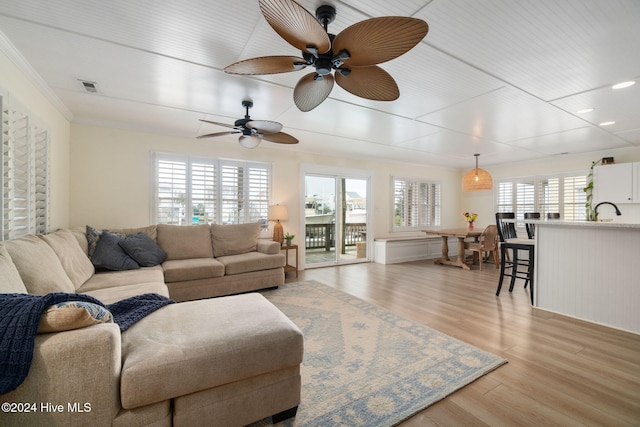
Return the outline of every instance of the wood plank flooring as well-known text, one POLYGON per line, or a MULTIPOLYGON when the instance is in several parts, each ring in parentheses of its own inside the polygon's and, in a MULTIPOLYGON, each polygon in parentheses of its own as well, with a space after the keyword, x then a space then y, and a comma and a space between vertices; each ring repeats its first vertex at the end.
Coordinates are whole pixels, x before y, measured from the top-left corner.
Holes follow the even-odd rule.
POLYGON ((437 265, 429 260, 409 263, 387 265, 368 263, 311 269, 287 276, 287 283, 306 280, 315 280, 349 293, 507 359, 508 363, 402 423, 401 427, 432 426, 580 426, 640 426, 640 336, 532 308, 522 281, 517 282, 513 294, 504 288, 500 296, 495 296, 499 274, 492 264, 486 264, 483 272, 476 268, 468 272, 459 268, 437 265))

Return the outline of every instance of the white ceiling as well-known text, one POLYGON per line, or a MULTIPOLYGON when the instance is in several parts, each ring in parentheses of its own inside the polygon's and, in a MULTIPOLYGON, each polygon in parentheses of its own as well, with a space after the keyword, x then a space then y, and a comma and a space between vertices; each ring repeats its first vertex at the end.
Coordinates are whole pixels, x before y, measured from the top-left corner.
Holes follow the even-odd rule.
MULTIPOLYGON (((553 156, 640 146, 640 0, 297 0, 313 14, 321 4, 332 4, 337 10, 337 18, 328 28, 335 35, 350 25, 371 17, 399 15, 425 19, 431 30, 420 44, 399 58, 381 65, 399 83, 400 99, 390 102, 369 101, 353 96, 336 85, 327 101, 309 113, 300 112, 292 102, 293 87, 309 70, 276 75, 249 77, 225 74, 222 69, 233 62, 258 56, 300 54, 297 50, 281 39, 263 18, 257 0, 192 0, 188 1, 120 0, 0 0, 0 29, 70 111, 74 121, 126 127, 189 137, 226 129, 198 121, 202 118, 231 124, 245 113, 240 101, 249 96, 255 103, 250 112, 253 119, 281 121, 286 132, 300 139, 299 145, 287 146, 265 142, 280 149, 464 168, 474 164, 473 153, 480 153, 481 167, 525 160, 542 160, 553 156), (79 80, 96 81, 100 94, 86 94, 79 80), (627 89, 612 90, 613 83, 636 79, 639 83, 627 89), (594 112, 580 115, 577 110, 593 106, 594 112), (601 127, 598 123, 615 119, 613 126, 601 127)), ((235 136, 203 140, 207 144, 237 144, 235 136)))

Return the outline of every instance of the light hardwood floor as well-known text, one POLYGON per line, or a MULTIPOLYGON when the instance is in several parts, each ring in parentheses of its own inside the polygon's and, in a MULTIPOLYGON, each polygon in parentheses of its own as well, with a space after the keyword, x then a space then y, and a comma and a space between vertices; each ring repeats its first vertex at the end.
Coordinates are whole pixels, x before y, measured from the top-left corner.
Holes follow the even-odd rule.
POLYGON ((486 264, 482 273, 476 268, 470 271, 435 264, 430 260, 409 263, 386 265, 370 263, 311 269, 287 276, 286 283, 307 280, 315 280, 349 293, 507 359, 508 363, 402 423, 402 427, 427 426, 512 426, 516 425, 553 426, 589 425, 594 426, 640 426, 640 336, 532 308, 522 281, 518 281, 512 295, 504 287, 500 297, 495 296, 499 274, 492 264, 486 264))

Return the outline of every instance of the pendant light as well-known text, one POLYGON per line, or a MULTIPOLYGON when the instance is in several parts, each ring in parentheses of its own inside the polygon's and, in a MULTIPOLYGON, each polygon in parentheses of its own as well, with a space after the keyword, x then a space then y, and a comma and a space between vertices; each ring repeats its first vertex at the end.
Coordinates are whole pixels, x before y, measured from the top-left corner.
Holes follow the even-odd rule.
POLYGON ((470 192, 484 190, 492 190, 492 178, 490 174, 485 170, 478 167, 478 156, 481 154, 474 154, 476 161, 476 167, 465 174, 462 183, 463 190, 466 192, 470 192))

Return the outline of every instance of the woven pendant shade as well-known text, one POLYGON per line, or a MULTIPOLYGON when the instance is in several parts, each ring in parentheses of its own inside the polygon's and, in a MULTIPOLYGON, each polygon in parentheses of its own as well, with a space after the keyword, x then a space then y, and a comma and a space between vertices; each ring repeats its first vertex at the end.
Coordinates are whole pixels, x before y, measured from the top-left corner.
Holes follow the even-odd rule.
POLYGON ((475 154, 476 160, 476 167, 465 174, 462 183, 463 191, 468 192, 478 191, 485 190, 492 190, 492 178, 490 174, 485 170, 478 167, 478 158, 479 154, 475 154))

